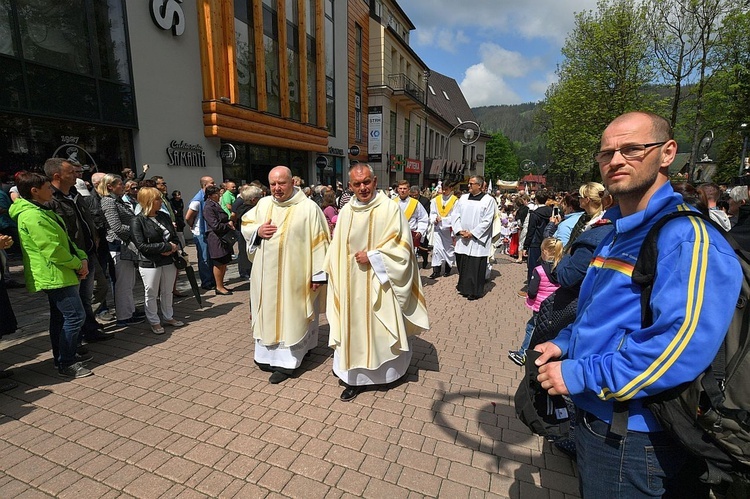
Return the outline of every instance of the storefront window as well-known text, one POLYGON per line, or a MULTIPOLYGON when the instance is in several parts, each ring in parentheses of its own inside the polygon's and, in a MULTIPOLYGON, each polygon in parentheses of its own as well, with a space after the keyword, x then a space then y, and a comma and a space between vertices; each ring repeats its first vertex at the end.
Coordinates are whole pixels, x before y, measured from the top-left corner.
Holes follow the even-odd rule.
POLYGON ((267 112, 280 116, 280 84, 279 61, 278 26, 278 16, 275 0, 263 0, 263 32, 266 72, 267 112))
POLYGON ((125 26, 125 16, 121 0, 94 1, 96 21, 101 77, 107 79, 122 83, 130 83, 130 75, 128 67, 128 59, 127 40, 125 26))
POLYGON ((316 21, 315 12, 316 0, 309 0, 305 3, 306 11, 306 31, 307 53, 307 71, 308 113, 308 122, 317 125, 317 83, 316 30, 316 21))
POLYGON ((326 85, 326 124, 329 131, 329 135, 336 136, 336 127, 335 116, 336 112, 335 101, 335 80, 334 37, 333 4, 333 0, 324 0, 325 10, 325 51, 326 59, 325 63, 326 85))
POLYGON ((290 118, 298 121, 301 119, 300 72, 300 59, 299 55, 300 51, 299 40, 299 14, 296 0, 286 0, 287 49, 288 67, 289 96, 290 110, 290 118))
POLYGON ((4 54, 14 56, 16 53, 13 41, 13 24, 9 0, 0 0, 0 54, 4 54))
POLYGON ((257 83, 255 49, 252 0, 237 0, 234 2, 235 8, 235 29, 236 63, 237 78, 239 86, 239 98, 240 104, 257 110, 257 83))
POLYGON ((130 167, 134 163, 131 131, 111 127, 53 120, 0 113, 0 171, 10 174, 23 169, 32 170, 40 170, 45 160, 54 156, 74 159, 87 166, 86 171, 91 174, 95 171, 118 173, 126 167, 130 167))
POLYGON ((92 75, 91 52, 89 42, 89 32, 86 20, 86 11, 84 0, 58 0, 54 2, 40 2, 33 0, 18 0, 17 5, 23 55, 27 60, 81 74, 92 75))
POLYGON ((104 0, 93 2, 86 0, 61 0, 54 2, 31 0, 0 0, 0 109, 15 112, 31 111, 37 114, 136 127, 137 123, 131 81, 129 50, 127 45, 124 0, 104 0), (16 27, 20 34, 19 45, 14 45, 12 36, 16 27), (98 63, 92 64, 94 54, 98 63))

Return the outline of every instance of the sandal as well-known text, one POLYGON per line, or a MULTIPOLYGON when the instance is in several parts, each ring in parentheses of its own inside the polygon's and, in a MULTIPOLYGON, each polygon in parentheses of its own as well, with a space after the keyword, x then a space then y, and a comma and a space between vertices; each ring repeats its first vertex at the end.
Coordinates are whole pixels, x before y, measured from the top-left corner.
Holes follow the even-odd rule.
POLYGON ((151 324, 151 329, 154 334, 160 335, 165 333, 165 331, 162 325, 158 323, 156 324, 151 324))

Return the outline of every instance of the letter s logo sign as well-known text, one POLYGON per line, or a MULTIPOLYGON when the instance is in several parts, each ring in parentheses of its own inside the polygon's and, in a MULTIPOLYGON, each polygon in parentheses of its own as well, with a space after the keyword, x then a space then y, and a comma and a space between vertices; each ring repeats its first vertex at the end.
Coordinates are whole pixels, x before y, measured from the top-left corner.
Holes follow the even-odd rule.
POLYGON ((157 26, 164 30, 172 29, 174 35, 179 36, 183 34, 185 29, 185 16, 181 6, 182 0, 151 0, 151 6, 150 11, 152 19, 157 26))

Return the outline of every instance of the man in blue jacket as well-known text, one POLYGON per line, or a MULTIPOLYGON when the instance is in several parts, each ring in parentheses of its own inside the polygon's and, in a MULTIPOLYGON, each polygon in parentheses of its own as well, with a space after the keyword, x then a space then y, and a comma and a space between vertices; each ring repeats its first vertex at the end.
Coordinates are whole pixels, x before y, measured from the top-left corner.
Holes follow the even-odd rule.
POLYGON ((579 412, 575 435, 581 492, 584 497, 660 497, 682 485, 677 476, 686 460, 686 452, 663 430, 650 411, 642 405, 643 398, 674 387, 698 376, 713 360, 732 317, 734 298, 739 293, 742 273, 733 251, 721 234, 700 219, 688 218, 673 220, 660 231, 656 276, 650 305, 653 312, 653 326, 642 329, 639 291, 630 280, 645 234, 658 219, 670 212, 690 209, 669 184, 668 169, 678 149, 668 122, 655 114, 634 111, 617 117, 603 132, 600 151, 595 154, 604 183, 620 205, 607 211, 607 216, 615 225, 615 230, 601 241, 582 284, 576 322, 562 331, 555 340, 538 345, 540 372, 538 380, 550 394, 570 394, 579 412), (615 401, 628 402, 629 414, 626 438, 616 438, 610 433, 615 401))

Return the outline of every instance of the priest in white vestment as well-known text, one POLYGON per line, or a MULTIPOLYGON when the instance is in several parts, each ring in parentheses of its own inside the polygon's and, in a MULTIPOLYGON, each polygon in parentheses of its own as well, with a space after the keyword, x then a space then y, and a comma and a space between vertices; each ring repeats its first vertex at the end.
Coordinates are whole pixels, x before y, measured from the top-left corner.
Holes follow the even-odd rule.
POLYGON ((445 277, 449 276, 452 269, 456 264, 454 240, 452 229, 452 214, 458 199, 453 193, 455 182, 447 181, 442 187, 442 193, 437 195, 431 200, 430 211, 430 221, 434 228, 432 262, 433 272, 429 277, 436 280, 440 275, 444 264, 446 269, 441 273, 445 277))
POLYGON ((253 263, 251 274, 251 326, 255 341, 254 360, 261 369, 272 373, 268 381, 275 384, 286 380, 301 363, 304 357, 318 343, 318 314, 324 296, 320 287, 326 280, 323 265, 330 238, 326 218, 316 203, 308 198, 300 188, 294 186, 290 169, 284 166, 277 166, 269 173, 269 183, 272 196, 261 198, 255 207, 242 216, 242 233, 246 240, 248 257, 253 263))
POLYGON ((429 328, 426 305, 408 223, 398 206, 385 195, 377 191, 377 180, 371 166, 359 163, 349 170, 349 185, 355 195, 354 199, 340 211, 336 229, 326 259, 325 268, 328 275, 328 288, 326 313, 330 327, 329 345, 334 348, 333 371, 346 387, 340 400, 351 401, 368 385, 379 385, 394 382, 406 374, 412 354, 408 337, 429 328))
POLYGON ((455 248, 459 270, 459 280, 457 288, 460 294, 471 300, 476 300, 483 296, 488 263, 488 258, 492 253, 493 223, 497 209, 497 205, 493 197, 482 191, 484 180, 481 176, 470 177, 468 184, 469 193, 462 196, 454 210, 453 223, 453 229, 457 237, 455 248))

